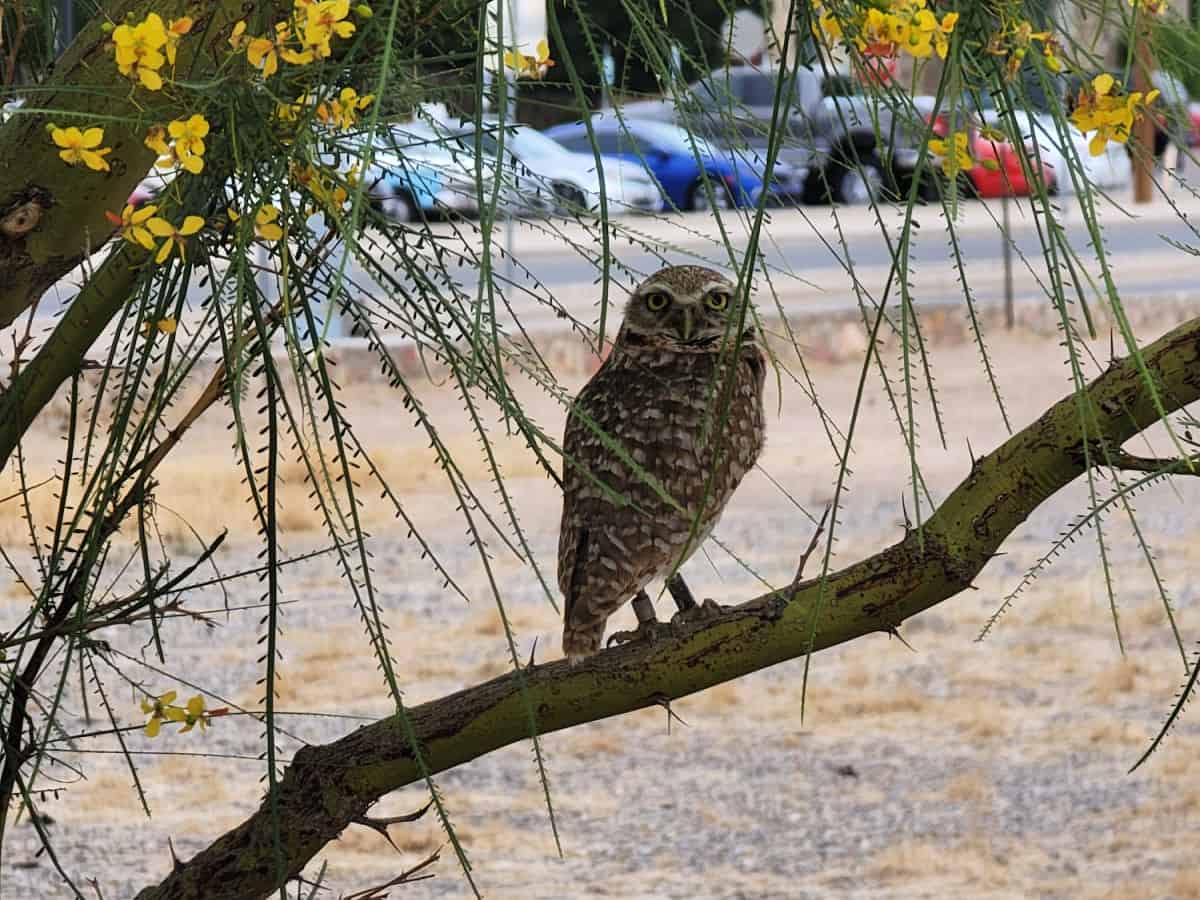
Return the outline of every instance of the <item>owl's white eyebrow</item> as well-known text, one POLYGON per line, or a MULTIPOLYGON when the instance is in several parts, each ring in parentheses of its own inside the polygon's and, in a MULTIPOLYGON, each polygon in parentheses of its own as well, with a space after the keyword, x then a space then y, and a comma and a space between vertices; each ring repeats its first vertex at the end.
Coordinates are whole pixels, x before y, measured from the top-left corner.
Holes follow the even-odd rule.
POLYGON ((665 293, 673 299, 677 299, 674 291, 664 284, 650 284, 645 286, 637 292, 637 296, 645 296, 652 293, 665 293))

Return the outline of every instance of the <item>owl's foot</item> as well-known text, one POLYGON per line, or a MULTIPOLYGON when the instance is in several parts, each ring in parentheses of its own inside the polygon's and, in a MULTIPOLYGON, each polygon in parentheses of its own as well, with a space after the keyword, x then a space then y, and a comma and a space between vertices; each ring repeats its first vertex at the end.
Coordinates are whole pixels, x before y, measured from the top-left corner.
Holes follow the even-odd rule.
POLYGON ((707 621, 720 617, 724 611, 724 607, 707 597, 702 603, 685 609, 681 609, 671 618, 671 625, 684 625, 707 621))
POLYGON ((606 648, 626 643, 638 641, 654 642, 670 632, 670 624, 655 620, 641 621, 635 630, 614 632, 606 641, 606 648))
POLYGON ((645 591, 641 590, 634 598, 632 605, 638 621, 637 630, 616 632, 609 637, 606 643, 606 647, 629 642, 642 640, 653 641, 660 637, 668 626, 657 620, 651 600, 645 591))

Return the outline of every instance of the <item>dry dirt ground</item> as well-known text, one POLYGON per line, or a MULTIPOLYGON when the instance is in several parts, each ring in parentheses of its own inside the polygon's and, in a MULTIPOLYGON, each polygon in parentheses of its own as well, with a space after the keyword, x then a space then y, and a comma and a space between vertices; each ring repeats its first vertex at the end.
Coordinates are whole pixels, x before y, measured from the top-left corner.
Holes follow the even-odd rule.
MULTIPOLYGON (((482 894, 494 898, 1087 897, 1200 898, 1200 719, 1193 708, 1145 768, 1126 774, 1166 715, 1185 673, 1150 572, 1123 514, 1105 520, 1126 655, 1118 649, 1094 533, 1088 530, 1023 594, 985 642, 974 641, 986 619, 1087 500, 1076 484, 1040 508, 968 593, 904 624, 902 642, 875 635, 814 656, 805 714, 801 720, 802 661, 793 662, 679 701, 675 726, 660 709, 603 721, 543 739, 564 856, 557 856, 529 745, 510 747, 436 779, 482 894)), ((43 774, 65 789, 44 805, 58 858, 88 896, 95 877, 106 898, 128 897, 170 869, 169 837, 185 859, 254 810, 262 793, 262 725, 246 715, 220 719, 209 731, 144 738, 133 692, 107 671, 108 694, 124 724, 153 817, 144 815, 111 736, 77 741, 60 754, 87 777, 57 765, 43 774)), ((451 595, 384 508, 370 507, 374 571, 407 701, 415 704, 504 671, 508 654, 487 580, 437 470, 392 393, 362 384, 345 392, 351 420, 472 602, 451 595)), ((389 709, 385 686, 331 557, 285 569, 280 698, 283 757, 304 741, 328 741, 389 709)), ((217 615, 211 628, 178 618, 164 628, 168 662, 159 664, 143 635, 109 635, 124 673, 154 691, 203 689, 211 705, 261 709, 260 608, 217 615)), ((166 540, 182 559, 196 544, 171 509, 208 537, 227 524, 233 535, 218 564, 225 573, 253 566, 257 549, 220 409, 164 468, 159 499, 166 540)), ((867 391, 833 565, 849 564, 895 539, 912 504, 905 446, 876 377, 867 391)), ((927 396, 920 399, 922 471, 936 499, 968 471, 967 435, 977 453, 997 445, 1006 433, 971 346, 936 347, 933 359, 949 449, 940 447, 927 396)), ((1183 479, 1136 497, 1139 519, 1191 652, 1200 633, 1200 481, 1183 479)), ((751 473, 720 524, 718 536, 767 582, 785 582, 811 529, 786 495, 760 473, 751 473)), ((832 495, 835 458, 810 402, 785 378, 783 403, 772 411, 764 469, 798 502, 814 512, 832 495)), ((366 828, 353 827, 320 855, 332 898, 386 880, 443 844, 445 836, 432 814, 391 830, 400 854, 366 828)), ((1018 428, 1070 389, 1063 349, 1050 340, 1001 336, 990 343, 1009 415, 1018 428)), ((552 573, 559 507, 553 485, 493 423, 510 490, 539 563, 552 573)), ((557 655, 558 617, 527 570, 493 540, 497 578, 524 655, 536 637, 539 659, 557 655)), ((7 836, 0 889, 4 897, 47 898, 69 895, 24 820, 7 836)), ((685 570, 697 593, 728 603, 749 599, 762 587, 716 547, 685 570)), ((452 395, 425 388, 446 436, 495 509, 478 448, 452 395)), ((851 411, 858 365, 830 365, 811 372, 825 409, 843 429, 851 411)), ((323 543, 295 469, 283 521, 293 554, 323 543)), ((393 891, 395 897, 463 897, 471 895, 452 853, 444 851, 434 879, 393 891)), ((422 806, 426 791, 415 787, 385 799, 375 812, 388 816, 422 806)), ((529 392, 531 408, 552 434, 560 430, 563 411, 541 393, 529 392)), ((11 549, 29 542, 9 504, 0 508, 0 540, 11 549)), ((254 606, 262 587, 247 578, 228 586, 230 606, 254 606)), ((18 585, 0 585, 0 612, 14 618, 29 602, 18 585)), ((32 468, 60 445, 49 427, 27 450, 32 468)), ((67 689, 68 727, 88 731, 79 695, 67 689)), ((192 609, 220 608, 222 594, 207 588, 188 597, 192 609)), ((627 609, 610 627, 633 622, 627 609)))

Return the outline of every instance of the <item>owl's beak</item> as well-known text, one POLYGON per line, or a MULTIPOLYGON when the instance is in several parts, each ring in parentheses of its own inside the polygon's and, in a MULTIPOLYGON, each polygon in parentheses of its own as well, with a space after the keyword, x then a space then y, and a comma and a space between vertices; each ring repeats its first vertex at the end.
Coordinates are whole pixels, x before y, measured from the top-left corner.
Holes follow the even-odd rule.
POLYGON ((694 330, 694 325, 693 312, 690 306, 684 306, 681 311, 682 321, 681 333, 683 342, 686 343, 690 341, 694 330))

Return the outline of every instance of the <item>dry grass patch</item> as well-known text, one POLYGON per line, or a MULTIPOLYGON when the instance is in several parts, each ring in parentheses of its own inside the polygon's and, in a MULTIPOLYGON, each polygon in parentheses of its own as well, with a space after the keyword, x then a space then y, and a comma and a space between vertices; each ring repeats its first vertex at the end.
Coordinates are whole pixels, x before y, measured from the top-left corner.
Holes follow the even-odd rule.
POLYGON ((976 769, 960 773, 947 783, 943 790, 943 795, 950 801, 974 805, 990 805, 993 799, 994 791, 992 782, 986 778, 976 769))
POLYGON ((1168 896, 1177 900, 1200 900, 1200 863, 1182 866, 1166 887, 1168 896))
MULTIPOLYGON (((1120 752, 1126 752, 1135 748, 1144 748, 1152 736, 1131 723, 1114 718, 1110 718, 1084 727, 1082 731, 1083 738, 1090 744, 1108 747, 1120 752)), ((1071 734, 1078 734, 1078 731, 1072 730, 1071 734)))
POLYGON ((1121 695, 1130 694, 1137 688, 1139 677, 1146 673, 1146 667, 1131 657, 1126 656, 1103 669, 1094 676, 1088 689, 1089 696, 1102 704, 1111 704, 1121 695))
POLYGON ((884 716, 889 715, 918 713, 926 709, 929 703, 929 697, 921 690, 903 682, 894 684, 880 684, 873 690, 855 695, 846 695, 841 698, 841 707, 837 711, 841 717, 884 716))
MULTIPOLYGON (((43 804, 43 812, 49 812, 56 817, 62 816, 90 821, 103 821, 131 816, 145 816, 130 774, 127 770, 107 770, 93 773, 85 780, 71 786, 62 803, 53 805, 43 804)), ((139 774, 145 781, 146 773, 144 769, 139 774)))
POLYGON ((932 876, 951 876, 956 884, 987 885, 993 889, 1008 886, 1012 875, 1004 856, 995 852, 987 842, 979 837, 953 845, 943 846, 925 841, 907 841, 892 845, 877 855, 866 869, 868 877, 881 882, 907 882, 912 879, 926 879, 932 876))

